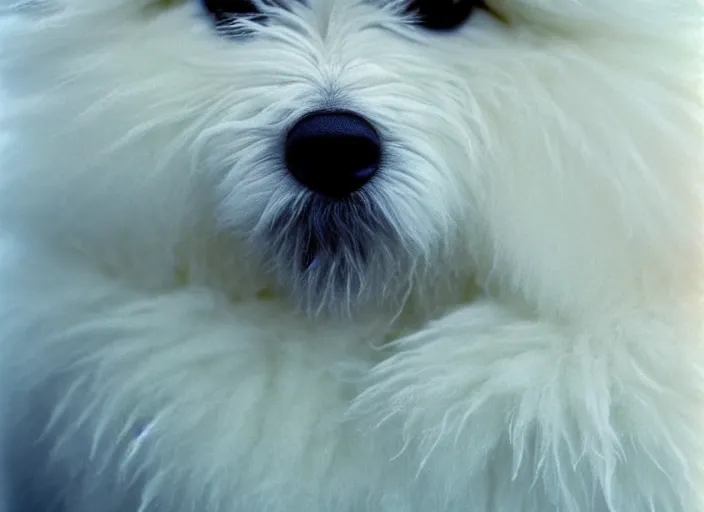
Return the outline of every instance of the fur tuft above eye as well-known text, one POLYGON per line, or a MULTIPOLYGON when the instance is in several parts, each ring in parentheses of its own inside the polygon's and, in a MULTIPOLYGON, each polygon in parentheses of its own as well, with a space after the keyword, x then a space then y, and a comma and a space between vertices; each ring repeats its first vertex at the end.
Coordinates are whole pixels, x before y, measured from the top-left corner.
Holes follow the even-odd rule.
POLYGON ((440 31, 455 30, 462 26, 471 16, 476 9, 485 8, 485 3, 481 0, 411 0, 407 11, 417 17, 418 24, 426 29, 440 31))

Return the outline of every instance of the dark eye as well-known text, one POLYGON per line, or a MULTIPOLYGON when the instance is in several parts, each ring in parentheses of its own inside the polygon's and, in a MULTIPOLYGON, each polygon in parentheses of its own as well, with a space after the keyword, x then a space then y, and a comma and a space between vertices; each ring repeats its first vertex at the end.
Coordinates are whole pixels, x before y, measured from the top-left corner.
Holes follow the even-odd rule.
POLYGON ((411 0, 409 7, 409 11, 417 17, 419 24, 426 29, 442 31, 457 29, 467 21, 475 10, 484 6, 483 0, 411 0))
POLYGON ((205 7, 213 16, 217 22, 228 22, 240 17, 246 16, 251 17, 258 14, 258 9, 252 0, 202 0, 205 7))

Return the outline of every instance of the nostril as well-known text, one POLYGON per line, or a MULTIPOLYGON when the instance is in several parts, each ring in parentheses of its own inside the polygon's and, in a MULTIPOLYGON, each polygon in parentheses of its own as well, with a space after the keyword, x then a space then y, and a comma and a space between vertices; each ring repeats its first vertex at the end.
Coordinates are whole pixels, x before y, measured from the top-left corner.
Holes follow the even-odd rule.
POLYGON ((309 189, 330 197, 344 197, 359 189, 370 180, 377 171, 381 160, 381 141, 378 133, 370 123, 360 116, 351 112, 326 112, 322 111, 310 114, 299 120, 290 131, 286 140, 285 155, 286 166, 294 178, 309 189))

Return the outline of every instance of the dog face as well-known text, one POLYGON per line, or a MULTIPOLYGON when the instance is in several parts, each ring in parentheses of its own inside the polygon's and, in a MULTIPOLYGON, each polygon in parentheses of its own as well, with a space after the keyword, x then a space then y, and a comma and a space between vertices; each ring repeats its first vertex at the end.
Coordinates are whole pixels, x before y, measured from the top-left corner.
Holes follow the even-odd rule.
POLYGON ((9 227, 47 236, 115 267, 139 268, 141 281, 166 282, 194 253, 216 251, 219 266, 246 264, 258 283, 272 283, 308 310, 341 311, 400 302, 411 293, 453 295, 472 276, 488 286, 496 283, 557 304, 582 284, 599 296, 598 285, 629 274, 621 255, 630 255, 630 267, 645 268, 644 258, 665 258, 645 247, 679 247, 674 220, 688 214, 679 198, 690 182, 674 168, 688 168, 697 146, 687 124, 694 113, 692 40, 698 9, 696 0, 596 0, 585 4, 552 0, 390 0, 102 0, 52 0, 26 3, 27 13, 3 39, 5 79, 16 116, 6 122, 17 138, 7 156, 3 214, 9 227))

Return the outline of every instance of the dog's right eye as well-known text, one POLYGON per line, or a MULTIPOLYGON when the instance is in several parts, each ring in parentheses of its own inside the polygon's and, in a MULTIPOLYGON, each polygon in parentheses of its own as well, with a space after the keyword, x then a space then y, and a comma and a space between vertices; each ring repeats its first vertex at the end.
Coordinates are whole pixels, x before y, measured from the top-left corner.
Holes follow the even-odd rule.
POLYGON ((216 21, 221 23, 231 21, 239 17, 246 16, 252 16, 258 14, 258 10, 253 1, 249 0, 203 0, 203 4, 208 11, 212 14, 216 21))

